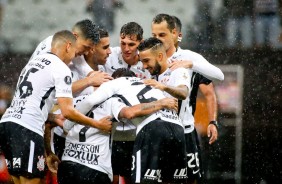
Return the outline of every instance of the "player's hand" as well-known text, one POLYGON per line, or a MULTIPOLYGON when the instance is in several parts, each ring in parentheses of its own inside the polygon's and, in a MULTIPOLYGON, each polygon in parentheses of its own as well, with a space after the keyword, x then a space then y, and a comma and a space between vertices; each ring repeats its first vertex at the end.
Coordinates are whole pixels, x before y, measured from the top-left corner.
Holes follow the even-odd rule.
POLYGON ((56 126, 64 127, 63 126, 63 124, 65 120, 66 120, 62 114, 55 114, 49 113, 48 116, 48 121, 51 123, 52 127, 52 128, 56 126))
POLYGON ((159 82, 154 79, 144 79, 143 81, 145 85, 149 85, 157 89, 161 89, 160 90, 164 91, 165 85, 159 82))
POLYGON ((194 67, 193 66, 193 62, 189 60, 177 60, 171 59, 171 64, 170 62, 169 67, 172 71, 178 68, 186 68, 186 69, 194 67))
POLYGON ((158 100, 161 104, 163 107, 163 108, 175 110, 177 113, 178 109, 178 100, 176 98, 172 98, 166 97, 168 98, 165 98, 158 100))
POLYGON ((56 174, 58 169, 58 164, 61 162, 57 155, 56 155, 53 153, 51 153, 51 154, 47 156, 46 161, 48 167, 51 172, 56 174))
POLYGON ((207 135, 210 139, 209 138, 209 143, 210 145, 214 143, 217 139, 218 138, 218 134, 217 127, 215 125, 211 124, 210 123, 207 129, 207 135))
POLYGON ((101 71, 93 71, 89 73, 87 77, 89 86, 99 87, 102 83, 106 82, 113 79, 109 74, 101 71))
POLYGON ((112 120, 111 122, 112 116, 107 116, 99 120, 97 124, 96 123, 96 128, 97 128, 106 133, 111 133, 112 125, 112 120))

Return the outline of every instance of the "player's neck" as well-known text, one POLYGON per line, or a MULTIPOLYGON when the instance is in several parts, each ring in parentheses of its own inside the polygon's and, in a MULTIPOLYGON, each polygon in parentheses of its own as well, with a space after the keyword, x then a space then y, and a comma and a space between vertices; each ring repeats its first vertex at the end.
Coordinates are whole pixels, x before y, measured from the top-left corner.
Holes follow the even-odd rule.
POLYGON ((168 58, 170 58, 176 51, 176 49, 174 45, 170 47, 166 52, 168 58))

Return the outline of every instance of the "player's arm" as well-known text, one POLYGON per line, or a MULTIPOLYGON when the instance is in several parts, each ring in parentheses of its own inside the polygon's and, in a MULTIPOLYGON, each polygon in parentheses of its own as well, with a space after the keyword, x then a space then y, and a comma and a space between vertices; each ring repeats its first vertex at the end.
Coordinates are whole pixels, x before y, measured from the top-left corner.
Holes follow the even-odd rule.
MULTIPOLYGON (((74 108, 72 98, 70 98, 58 97, 57 99, 62 115, 67 119, 74 122, 84 125, 94 127, 106 132, 110 132, 112 127, 112 122, 110 121, 111 117, 109 116, 106 117, 101 119, 98 121, 95 120, 86 116, 74 108)), ((91 108, 87 109, 90 110, 90 109, 91 108)))
POLYGON ((185 100, 188 95, 189 91, 187 86, 185 85, 180 85, 173 87, 175 86, 169 86, 159 82, 153 79, 147 79, 149 80, 144 80, 144 84, 149 85, 166 92, 170 94, 172 96, 180 100, 185 100))
POLYGON ((192 60, 172 60, 172 62, 169 67, 170 67, 171 70, 175 70, 177 68, 183 67, 188 69, 189 68, 196 72, 201 74, 208 78, 209 79, 214 80, 220 80, 220 81, 224 80, 224 75, 222 71, 217 67, 208 62, 205 58, 200 55, 196 53, 195 54, 192 60))
MULTIPOLYGON (((217 100, 214 88, 212 83, 211 83, 207 85, 205 84, 200 84, 199 87, 202 93, 205 97, 207 106, 209 122, 218 120, 217 119, 217 100)), ((207 134, 209 138, 210 136, 209 144, 211 144, 215 142, 217 140, 218 136, 218 132, 217 127, 213 124, 209 124, 207 131, 207 134)))
POLYGON ((101 84, 110 80, 112 80, 112 77, 108 74, 104 72, 100 71, 92 71, 84 78, 76 81, 72 83, 72 90, 73 94, 79 93, 80 92, 86 88, 91 86, 96 87, 100 86, 101 84))
POLYGON ((143 103, 133 106, 130 107, 128 106, 122 108, 119 114, 119 119, 121 118, 132 119, 136 117, 148 115, 153 113, 164 108, 168 109, 172 109, 176 111, 178 110, 178 104, 177 99, 173 98, 164 98, 153 102, 147 103, 143 103))

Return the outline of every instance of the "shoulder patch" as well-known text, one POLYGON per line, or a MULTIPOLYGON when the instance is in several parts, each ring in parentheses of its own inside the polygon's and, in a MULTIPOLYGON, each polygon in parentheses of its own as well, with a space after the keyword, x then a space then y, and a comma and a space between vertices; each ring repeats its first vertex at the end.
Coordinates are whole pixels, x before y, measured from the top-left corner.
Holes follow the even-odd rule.
POLYGON ((69 85, 72 83, 72 78, 70 76, 66 76, 64 79, 65 83, 69 85))

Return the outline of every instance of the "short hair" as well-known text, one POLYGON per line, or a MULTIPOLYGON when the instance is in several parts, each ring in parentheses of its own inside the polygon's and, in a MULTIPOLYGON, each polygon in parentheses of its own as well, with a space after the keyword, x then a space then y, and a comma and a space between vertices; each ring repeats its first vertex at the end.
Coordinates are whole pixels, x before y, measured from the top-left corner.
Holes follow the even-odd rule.
POLYGON ((77 31, 82 35, 79 35, 86 39, 90 39, 94 44, 96 44, 100 41, 99 30, 99 26, 94 24, 93 21, 92 21, 88 19, 84 19, 76 23, 73 28, 73 31, 77 31))
POLYGON ((132 71, 126 68, 119 68, 113 72, 112 77, 115 79, 121 77, 136 77, 136 74, 132 71))
POLYGON ((172 16, 174 20, 175 24, 175 28, 176 28, 178 32, 181 32, 182 28, 182 24, 179 18, 175 16, 172 16))
POLYGON ((99 28, 98 30, 100 38, 101 39, 102 38, 109 37, 109 34, 107 30, 102 28, 99 28))
POLYGON ((141 41, 143 38, 143 29, 138 23, 134 22, 130 22, 125 24, 121 27, 120 34, 120 36, 123 38, 127 36, 131 37, 129 38, 136 36, 137 40, 141 41))
POLYGON ((76 38, 72 32, 68 30, 64 30, 56 32, 53 36, 51 45, 54 46, 54 44, 61 42, 64 42, 69 41, 73 44, 75 44, 76 40, 76 38))
POLYGON ((165 21, 166 21, 168 26, 167 28, 171 31, 175 28, 175 22, 173 17, 167 14, 159 14, 154 17, 152 22, 155 24, 159 24, 165 21))
POLYGON ((139 45, 137 49, 141 52, 149 49, 152 49, 152 51, 158 50, 160 47, 164 47, 163 42, 157 38, 153 37, 149 37, 151 38, 146 39, 142 42, 139 45))

